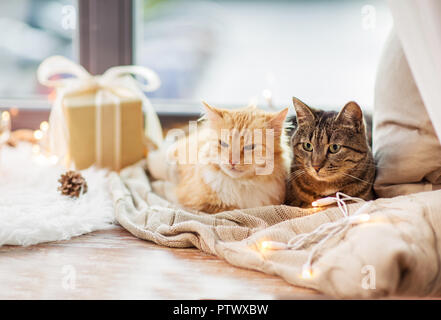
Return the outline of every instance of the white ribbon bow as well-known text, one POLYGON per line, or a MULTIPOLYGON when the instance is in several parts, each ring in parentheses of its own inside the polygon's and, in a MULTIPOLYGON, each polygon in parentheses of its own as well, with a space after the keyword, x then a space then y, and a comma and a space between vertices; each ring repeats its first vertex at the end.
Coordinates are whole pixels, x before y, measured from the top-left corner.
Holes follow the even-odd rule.
POLYGON ((138 76, 146 80, 147 84, 138 83, 138 87, 145 92, 149 92, 157 90, 161 84, 158 75, 152 70, 145 67, 137 66, 118 66, 109 68, 103 75, 93 76, 80 65, 62 56, 53 56, 44 60, 40 65, 37 71, 37 76, 40 83, 49 87, 58 87, 72 88, 68 91, 88 90, 95 87, 110 87, 114 85, 118 79, 129 74, 138 76), (51 80, 52 76, 67 74, 75 76, 74 78, 68 78, 51 80))
POLYGON ((68 59, 61 56, 53 56, 44 60, 40 65, 37 71, 38 81, 42 84, 49 87, 53 87, 57 89, 57 96, 50 114, 49 144, 52 152, 60 158, 66 156, 68 149, 67 150, 68 133, 63 112, 62 101, 66 94, 93 90, 127 88, 142 100, 144 109, 146 115, 146 134, 158 147, 162 142, 163 138, 162 133, 162 129, 158 117, 151 104, 142 91, 149 92, 159 89, 160 83, 159 77, 154 71, 145 67, 137 66, 120 66, 109 68, 104 74, 95 76, 92 75, 80 65, 68 59), (134 75, 141 79, 145 80, 145 84, 138 81, 133 81, 133 78, 128 79, 128 75, 134 75), (54 76, 65 74, 74 76, 69 78, 52 79, 54 76))

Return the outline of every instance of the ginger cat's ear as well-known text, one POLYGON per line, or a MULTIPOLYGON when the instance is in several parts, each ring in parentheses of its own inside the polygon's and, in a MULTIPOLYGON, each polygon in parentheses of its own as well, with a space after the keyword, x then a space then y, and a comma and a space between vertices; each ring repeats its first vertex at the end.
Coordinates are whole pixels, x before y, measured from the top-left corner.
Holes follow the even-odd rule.
POLYGON ((281 132, 283 128, 286 117, 288 112, 288 108, 286 108, 272 115, 272 117, 270 121, 270 126, 277 132, 281 132))
POLYGON ((296 113, 297 121, 300 124, 304 123, 311 122, 315 119, 314 111, 303 102, 299 99, 295 97, 293 97, 293 102, 296 113))
POLYGON ((219 110, 211 106, 207 103, 204 101, 202 101, 205 110, 205 114, 208 120, 213 121, 217 121, 222 120, 222 112, 219 110))

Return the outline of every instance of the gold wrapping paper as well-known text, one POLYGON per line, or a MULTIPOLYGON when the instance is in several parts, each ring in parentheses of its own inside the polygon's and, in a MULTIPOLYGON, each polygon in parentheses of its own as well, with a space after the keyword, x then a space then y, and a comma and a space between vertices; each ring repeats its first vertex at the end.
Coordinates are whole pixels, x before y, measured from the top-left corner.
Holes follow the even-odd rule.
POLYGON ((47 136, 48 149, 51 154, 57 157, 58 161, 69 167, 75 164, 77 169, 83 169, 93 165, 118 170, 142 158, 145 154, 144 140, 152 141, 156 145, 161 145, 163 139, 161 126, 157 114, 145 94, 156 90, 160 85, 160 80, 157 74, 149 68, 133 65, 111 67, 101 75, 92 75, 80 65, 61 56, 52 56, 44 60, 37 69, 37 78, 40 83, 57 91, 49 119, 49 128, 47 136), (145 135, 143 131, 143 112, 145 112, 145 135), (66 74, 72 75, 69 77, 60 76, 66 74))
POLYGON ((143 158, 146 154, 145 140, 143 129, 143 123, 142 100, 126 91, 114 92, 110 93, 113 99, 107 99, 98 104, 97 91, 81 92, 65 96, 63 100, 63 111, 65 116, 69 139, 67 159, 68 164, 74 164, 76 169, 81 170, 95 165, 117 171, 143 158), (120 113, 118 118, 118 107, 120 113))

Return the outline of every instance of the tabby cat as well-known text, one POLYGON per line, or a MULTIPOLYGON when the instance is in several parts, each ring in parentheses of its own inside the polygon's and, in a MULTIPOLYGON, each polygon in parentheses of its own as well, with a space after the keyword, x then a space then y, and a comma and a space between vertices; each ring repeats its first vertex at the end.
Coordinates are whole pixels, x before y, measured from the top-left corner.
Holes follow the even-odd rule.
POLYGON ((287 183, 286 202, 292 206, 308 207, 317 199, 334 195, 338 192, 342 192, 348 195, 368 200, 373 198, 372 186, 375 175, 375 167, 371 150, 368 142, 365 124, 362 111, 358 104, 354 102, 347 103, 340 112, 316 110, 309 107, 297 98, 293 98, 296 116, 293 120, 294 128, 290 140, 293 156, 290 173, 287 183))

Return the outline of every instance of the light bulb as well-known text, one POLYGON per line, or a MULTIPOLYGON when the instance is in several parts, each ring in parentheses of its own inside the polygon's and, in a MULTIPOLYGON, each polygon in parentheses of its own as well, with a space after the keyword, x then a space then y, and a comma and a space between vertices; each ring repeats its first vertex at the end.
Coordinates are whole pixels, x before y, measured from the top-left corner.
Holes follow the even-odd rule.
POLYGON ((337 200, 335 198, 331 197, 325 197, 327 198, 322 198, 315 201, 313 201, 311 205, 314 207, 325 206, 327 206, 336 202, 337 200))
POLYGON ((261 249, 265 250, 268 249, 269 246, 269 242, 267 241, 263 241, 261 244, 261 249))
POLYGON ((263 241, 261 244, 261 249, 264 250, 283 250, 288 249, 287 245, 285 243, 273 241, 263 241))
POLYGON ((47 131, 49 127, 49 125, 47 121, 42 121, 44 122, 41 122, 40 126, 40 130, 43 132, 47 131))
POLYGON ((40 130, 35 130, 33 136, 34 134, 34 138, 37 140, 38 140, 42 139, 43 135, 43 132, 40 130))
POLYGON ((308 266, 304 266, 302 272, 301 277, 304 279, 311 279, 313 277, 313 273, 312 268, 308 266))
POLYGON ((366 222, 370 220, 370 216, 367 214, 362 214, 358 216, 358 221, 361 222, 366 222))
POLYGON ((1 117, 3 121, 9 121, 10 117, 10 113, 8 111, 4 111, 1 113, 1 117))

